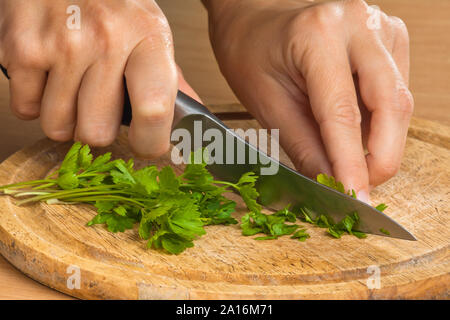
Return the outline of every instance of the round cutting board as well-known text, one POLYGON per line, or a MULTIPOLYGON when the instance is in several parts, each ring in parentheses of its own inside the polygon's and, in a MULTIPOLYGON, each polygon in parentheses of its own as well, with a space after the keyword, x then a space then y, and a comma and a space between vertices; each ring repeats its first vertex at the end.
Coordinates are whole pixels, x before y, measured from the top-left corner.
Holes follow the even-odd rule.
MULTIPOLYGON (((419 241, 409 241, 370 235, 365 239, 348 236, 333 240, 323 229, 305 225, 312 237, 304 243, 285 237, 269 241, 259 241, 241 235, 239 226, 208 226, 206 235, 195 241, 195 246, 179 255, 170 255, 159 251, 146 249, 145 242, 139 238, 136 229, 114 235, 101 226, 87 227, 86 224, 96 213, 89 205, 58 205, 36 204, 18 207, 10 196, 0 196, 0 253, 25 274, 50 287, 76 297, 92 299, 326 299, 373 298, 377 299, 398 298, 448 298, 450 283, 449 270, 450 128, 424 120, 413 119, 400 172, 390 181, 374 190, 371 195, 373 203, 384 202, 389 206, 385 212, 415 235, 419 241)), ((0 185, 43 177, 60 162, 70 145, 43 140, 36 144, 19 151, 0 165, 0 185)), ((112 151, 115 157, 130 158, 125 128, 111 147, 93 150, 96 154, 112 151)), ((227 122, 229 126, 242 128, 257 127, 255 120, 227 122)), ((153 163, 159 166, 171 165, 167 155, 154 162, 137 161, 137 167, 153 163)), ((245 213, 242 203, 238 203, 236 219, 245 213)))

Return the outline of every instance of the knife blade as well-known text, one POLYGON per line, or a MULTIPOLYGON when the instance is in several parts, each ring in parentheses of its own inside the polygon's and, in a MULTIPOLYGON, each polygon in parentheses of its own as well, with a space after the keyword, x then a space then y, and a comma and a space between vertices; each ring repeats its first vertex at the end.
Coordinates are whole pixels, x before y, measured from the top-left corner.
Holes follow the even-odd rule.
MULTIPOLYGON (((360 218, 357 230, 382 236, 410 240, 417 240, 412 234, 388 216, 367 204, 319 183, 293 170, 260 150, 246 141, 229 128, 200 103, 179 91, 176 98, 173 130, 180 129, 186 129, 192 138, 191 145, 195 144, 194 139, 199 127, 203 128, 201 134, 210 129, 215 129, 223 134, 223 146, 224 154, 218 156, 222 159, 222 163, 214 163, 207 166, 208 170, 218 179, 235 182, 245 173, 251 171, 257 173, 263 167, 267 167, 271 165, 278 166, 278 172, 274 175, 260 175, 256 188, 260 195, 259 201, 263 206, 276 210, 280 210, 290 204, 292 209, 306 207, 318 214, 327 214, 336 221, 341 221, 347 214, 357 211, 360 218), (238 153, 245 149, 245 163, 238 163, 237 159, 238 153), (258 163, 250 163, 249 156, 252 151, 257 154, 258 163), (227 164, 226 152, 233 152, 231 164, 227 164), (226 146, 226 141, 234 141, 232 148, 226 146), (388 230, 389 234, 384 234, 380 229, 388 230)), ((123 122, 127 126, 131 120, 131 108, 128 97, 126 94, 123 122)), ((207 147, 210 142, 202 139, 201 147, 207 147)))
MULTIPOLYGON (((256 187, 260 195, 258 200, 263 206, 276 210, 284 209, 289 203, 292 209, 307 207, 315 214, 326 214, 338 222, 348 214, 356 211, 360 218, 357 230, 382 236, 410 240, 417 240, 412 234, 388 216, 367 204, 321 184, 293 170, 250 144, 238 135, 215 116, 204 106, 178 90, 175 106, 173 129, 186 129, 192 138, 191 145, 195 145, 195 135, 199 125, 202 129, 200 134, 209 129, 214 129, 223 134, 223 149, 224 153, 220 155, 223 159, 222 164, 211 164, 206 167, 217 178, 228 181, 237 181, 244 173, 252 171, 258 173, 261 168, 274 165, 278 167, 278 172, 273 175, 260 175, 256 187), (249 158, 251 152, 256 153, 258 162, 252 163, 249 158), (238 163, 237 158, 239 152, 244 152, 245 161, 238 163), (231 161, 227 161, 225 152, 232 152, 231 161), (233 141, 232 147, 225 144, 229 141, 233 141), (389 234, 383 233, 381 229, 388 230, 389 234)), ((132 110, 127 90, 125 90, 124 110, 121 124, 130 125, 132 117, 132 110)), ((201 147, 207 147, 210 142, 202 139, 201 147)), ((0 69, 5 75, 9 79, 6 69, 0 65, 0 69)))

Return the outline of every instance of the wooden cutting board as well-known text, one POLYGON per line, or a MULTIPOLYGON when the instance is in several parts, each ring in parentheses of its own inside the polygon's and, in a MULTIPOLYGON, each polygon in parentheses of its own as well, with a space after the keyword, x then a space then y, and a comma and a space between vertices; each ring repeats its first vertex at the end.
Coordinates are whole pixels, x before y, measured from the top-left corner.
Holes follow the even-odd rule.
MULTIPOLYGON (((251 237, 243 237, 238 226, 208 226, 206 235, 195 241, 195 247, 177 256, 147 249, 135 230, 114 234, 107 232, 103 226, 88 227, 84 226, 96 213, 88 205, 53 205, 39 204, 17 207, 9 196, 0 196, 0 253, 25 274, 50 287, 76 297, 90 299, 326 299, 449 298, 450 278, 449 248, 450 148, 450 128, 428 121, 413 118, 402 166, 397 176, 371 193, 372 203, 385 202, 389 207, 385 213, 400 223, 419 239, 414 242, 370 235, 363 240, 350 236, 334 240, 322 229, 305 225, 312 237, 305 242, 299 242, 286 237, 270 241, 256 241, 251 237), (377 283, 377 269, 381 275, 377 283)), ((0 185, 43 177, 61 161, 70 145, 43 140, 36 144, 19 151, 0 165, 0 185)), ((123 128, 120 136, 112 147, 94 150, 96 154, 112 151, 114 156, 130 158, 125 132, 123 128)), ((242 128, 257 127, 255 120, 228 121, 229 126, 242 128)), ((169 157, 164 157, 155 162, 137 162, 138 166, 154 163, 159 166, 170 165, 169 157)), ((236 219, 246 212, 239 202, 236 219)))

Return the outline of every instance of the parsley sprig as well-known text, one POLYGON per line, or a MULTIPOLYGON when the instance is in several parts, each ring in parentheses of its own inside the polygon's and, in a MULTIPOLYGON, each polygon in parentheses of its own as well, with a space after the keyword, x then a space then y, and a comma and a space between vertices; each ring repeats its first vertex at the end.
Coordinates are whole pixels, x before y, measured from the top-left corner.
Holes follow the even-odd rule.
POLYGON ((94 205, 98 214, 86 225, 106 224, 107 229, 112 232, 123 232, 139 224, 138 232, 141 238, 147 240, 148 247, 163 249, 168 252, 177 254, 192 246, 194 240, 205 233, 204 226, 221 224, 225 225, 238 223, 231 215, 237 203, 222 196, 231 187, 239 191, 248 204, 254 200, 248 185, 257 180, 253 174, 244 175, 238 183, 234 184, 226 182, 215 181, 203 164, 188 164, 183 174, 177 177, 170 165, 159 170, 155 165, 136 170, 132 159, 126 162, 122 159, 111 160, 111 153, 107 153, 93 159, 89 146, 76 142, 67 153, 60 167, 45 179, 25 182, 0 187, 3 192, 19 198, 18 205, 41 201, 51 204, 63 204, 86 203, 94 205))

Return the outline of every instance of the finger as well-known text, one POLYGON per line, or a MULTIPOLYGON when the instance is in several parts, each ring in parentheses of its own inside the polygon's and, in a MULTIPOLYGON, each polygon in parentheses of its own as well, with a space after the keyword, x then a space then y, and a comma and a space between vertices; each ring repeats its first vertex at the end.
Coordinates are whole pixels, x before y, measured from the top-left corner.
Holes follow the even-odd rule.
POLYGON ((407 28, 404 22, 400 18, 396 17, 390 17, 391 22, 393 25, 395 38, 392 51, 392 56, 402 76, 406 86, 409 86, 410 58, 410 52, 409 37, 407 28))
POLYGON ((174 104, 177 92, 178 86, 177 72, 172 53, 168 48, 164 39, 159 40, 154 38, 142 41, 133 51, 129 57, 125 72, 130 100, 132 107, 132 119, 129 132, 129 138, 131 147, 137 155, 146 158, 151 158, 159 156, 168 151, 170 144, 170 135, 173 118, 174 104))
POLYGON ((405 144, 409 122, 413 107, 413 100, 393 59, 384 47, 366 44, 359 47, 355 46, 351 58, 358 74, 361 96, 367 108, 371 113, 370 130, 367 147, 369 152, 366 158, 369 171, 369 180, 371 186, 379 185, 395 175, 399 168, 405 144))
POLYGON ((40 119, 42 128, 45 134, 50 138, 57 141, 67 141, 73 138, 76 119, 76 114, 77 96, 83 73, 80 69, 71 68, 64 65, 56 65, 49 73, 47 82, 43 96, 40 119))
POLYGON ((10 78, 9 84, 10 86, 10 105, 13 112, 18 118, 25 120, 30 120, 38 118, 40 112, 42 96, 47 78, 46 72, 42 70, 32 69, 18 69, 14 70, 9 70, 8 74, 10 78))
POLYGON ((124 92, 123 79, 124 66, 120 62, 111 59, 108 61, 99 61, 89 68, 83 77, 78 96, 77 122, 75 132, 75 139, 93 146, 106 146, 111 144, 117 136, 120 126, 123 108, 123 96, 124 92))
POLYGON ((307 98, 303 96, 295 100, 276 82, 271 80, 267 83, 262 83, 262 89, 265 93, 265 98, 259 102, 262 104, 252 109, 259 110, 256 114, 256 118, 265 128, 276 129, 280 129, 280 144, 286 152, 297 170, 301 173, 314 179, 320 173, 332 174, 331 166, 327 158, 326 152, 322 142, 319 130, 309 107, 309 102, 307 98))
POLYGON ((314 116, 319 125, 322 138, 334 174, 338 180, 343 182, 346 188, 356 190, 359 200, 368 201, 368 172, 363 149, 361 133, 361 116, 358 106, 354 83, 346 49, 340 45, 334 44, 332 39, 322 39, 328 42, 319 44, 323 48, 318 48, 305 56, 303 74, 306 80, 308 92, 314 116), (333 51, 333 55, 328 54, 333 51))

